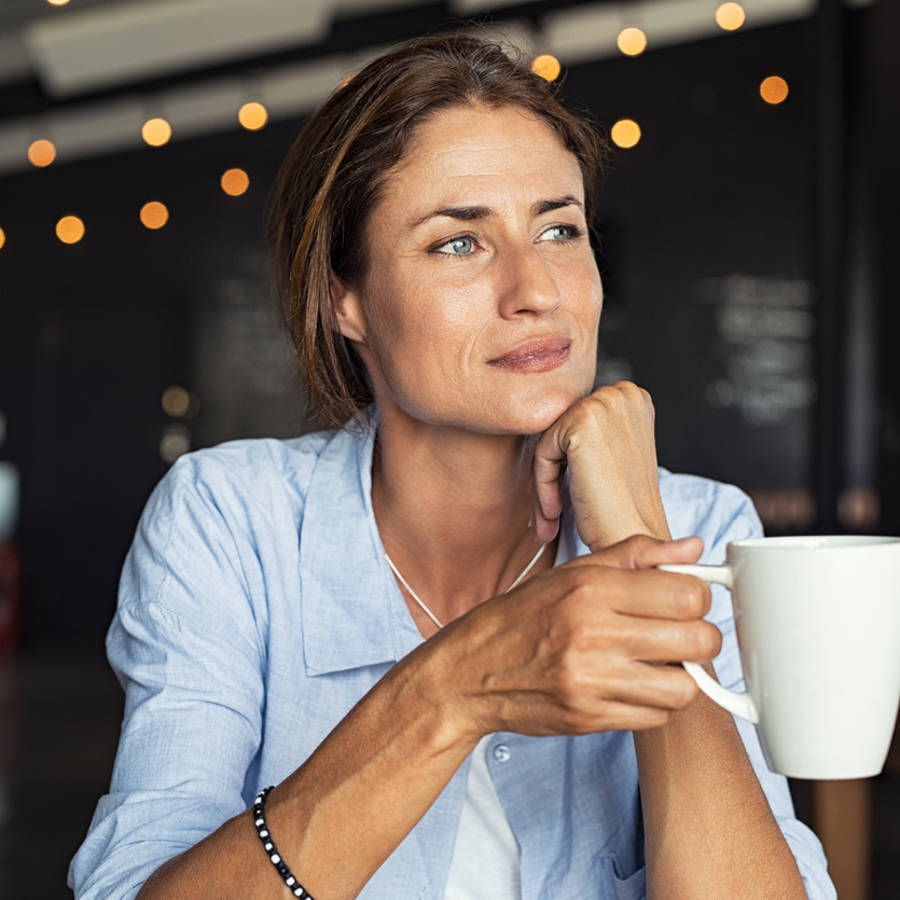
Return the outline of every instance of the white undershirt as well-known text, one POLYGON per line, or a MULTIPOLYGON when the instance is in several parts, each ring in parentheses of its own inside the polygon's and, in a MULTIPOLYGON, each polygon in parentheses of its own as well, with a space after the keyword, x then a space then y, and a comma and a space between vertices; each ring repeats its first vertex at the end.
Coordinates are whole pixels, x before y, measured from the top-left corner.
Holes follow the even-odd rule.
POLYGON ((457 837, 443 900, 517 900, 521 897, 520 884, 520 849, 509 825, 490 776, 486 759, 489 741, 498 739, 493 735, 488 735, 480 740, 472 754, 465 800, 463 805, 457 837))

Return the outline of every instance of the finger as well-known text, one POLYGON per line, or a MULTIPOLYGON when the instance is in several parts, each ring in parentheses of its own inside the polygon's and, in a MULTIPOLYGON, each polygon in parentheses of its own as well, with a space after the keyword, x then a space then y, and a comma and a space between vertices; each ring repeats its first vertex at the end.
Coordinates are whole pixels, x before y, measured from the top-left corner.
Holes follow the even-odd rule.
POLYGON ((606 683, 606 693, 608 697, 620 702, 642 707, 649 707, 667 710, 680 710, 690 705, 700 692, 693 678, 680 666, 666 666, 652 665, 641 662, 634 662, 628 668, 617 683, 606 683))
MULTIPOLYGON (((624 577, 610 597, 612 609, 629 616, 666 619, 683 621, 702 618, 709 612, 711 604, 711 593, 709 585, 700 578, 652 569, 644 569, 632 572, 622 571, 624 577)), ((600 576, 588 576, 597 578, 599 583, 600 576)))
POLYGON ((535 540, 539 543, 549 543, 554 540, 558 532, 560 519, 559 518, 551 519, 547 518, 543 513, 537 500, 535 498, 532 515, 532 527, 535 540))
POLYGON ((668 563, 695 563, 703 552, 703 541, 698 537, 692 536, 673 541, 664 541, 645 535, 635 535, 592 555, 592 558, 602 565, 628 569, 645 569, 668 563))
POLYGON ((670 711, 661 707, 639 705, 611 700, 603 702, 598 712, 579 716, 577 721, 570 722, 570 727, 563 729, 564 733, 579 735, 603 731, 635 731, 659 727, 668 723, 670 711))
POLYGON ((566 458, 566 451, 560 442, 558 430, 554 425, 542 435, 535 448, 533 470, 536 505, 544 522, 558 520, 562 512, 562 502, 561 479, 566 458))
POLYGON ((716 657, 721 649, 722 638, 717 626, 700 619, 687 622, 663 619, 645 619, 633 617, 634 629, 623 637, 621 646, 624 653, 633 661, 647 663, 665 663, 680 662, 684 660, 697 662, 710 661, 716 657))

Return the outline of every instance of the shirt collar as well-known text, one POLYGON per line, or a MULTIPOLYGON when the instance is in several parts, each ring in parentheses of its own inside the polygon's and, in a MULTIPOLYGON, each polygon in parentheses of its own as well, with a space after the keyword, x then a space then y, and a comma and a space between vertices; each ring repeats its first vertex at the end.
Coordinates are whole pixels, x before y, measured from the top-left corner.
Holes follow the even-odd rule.
MULTIPOLYGON (((300 531, 301 612, 305 669, 308 675, 319 675, 397 661, 423 642, 387 562, 371 504, 371 475, 375 436, 378 422, 374 406, 359 414, 346 429, 335 431, 322 450, 312 471, 300 531)), ((556 564, 589 552, 576 533, 566 492, 556 564)))
POLYGON ((358 415, 346 428, 335 432, 321 451, 311 476, 300 531, 301 612, 306 673, 316 675, 397 661, 422 642, 385 560, 371 504, 371 473, 377 418, 371 409, 358 415))

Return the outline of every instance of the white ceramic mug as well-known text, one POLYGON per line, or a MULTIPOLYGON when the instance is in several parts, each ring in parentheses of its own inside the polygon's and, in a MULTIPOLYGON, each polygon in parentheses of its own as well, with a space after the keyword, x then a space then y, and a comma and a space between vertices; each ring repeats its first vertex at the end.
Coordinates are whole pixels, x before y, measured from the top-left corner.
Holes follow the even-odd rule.
POLYGON ((682 663, 704 693, 725 709, 756 724, 769 769, 794 778, 839 779, 875 776, 882 770, 889 748, 900 699, 900 538, 859 536, 754 538, 728 544, 725 566, 663 565, 659 569, 693 575, 732 590, 738 642, 747 691, 736 693, 718 684, 695 662, 682 663))

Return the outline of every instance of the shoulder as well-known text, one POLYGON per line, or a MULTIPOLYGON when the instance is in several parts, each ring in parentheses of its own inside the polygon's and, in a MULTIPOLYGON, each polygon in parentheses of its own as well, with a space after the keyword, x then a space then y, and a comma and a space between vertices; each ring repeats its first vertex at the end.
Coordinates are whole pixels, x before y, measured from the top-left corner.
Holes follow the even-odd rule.
POLYGON ((275 493, 289 492, 302 499, 319 456, 335 432, 322 431, 288 439, 247 439, 231 441, 185 454, 176 461, 161 481, 156 491, 167 493, 178 492, 188 488, 200 493, 212 501, 232 495, 242 494, 264 502, 275 493))
POLYGON ((187 528, 202 531, 218 528, 233 532, 263 531, 294 526, 302 516, 311 476, 320 455, 334 432, 316 432, 292 439, 249 439, 232 441, 185 454, 177 459, 153 490, 145 506, 138 530, 155 543, 167 543, 173 534, 187 528))
POLYGON ((722 547, 729 541, 762 535, 762 527, 751 499, 743 490, 734 485, 691 474, 674 473, 660 466, 659 471, 660 490, 673 538, 697 534, 702 538, 707 549, 706 556, 716 546, 722 547))

